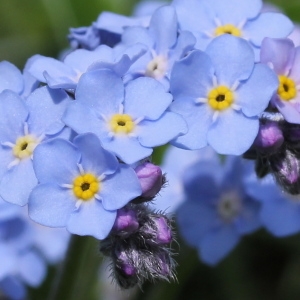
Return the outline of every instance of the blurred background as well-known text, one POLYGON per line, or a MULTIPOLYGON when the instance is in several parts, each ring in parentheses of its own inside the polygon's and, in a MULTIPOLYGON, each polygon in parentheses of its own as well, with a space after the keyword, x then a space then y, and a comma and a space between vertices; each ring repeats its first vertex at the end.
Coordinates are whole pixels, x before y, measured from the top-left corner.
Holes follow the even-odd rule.
MULTIPOLYGON (((87 237, 79 237, 73 241, 75 251, 68 253, 67 273, 63 274, 64 280, 59 286, 61 293, 51 298, 56 300, 79 299, 91 300, 95 299, 114 300, 120 299, 167 300, 185 299, 190 300, 202 299, 207 300, 251 300, 255 299, 290 300, 300 299, 300 234, 286 238, 278 239, 273 237, 264 230, 260 231, 244 238, 235 250, 216 267, 209 267, 199 261, 196 251, 184 245, 178 235, 179 246, 174 244, 175 250, 180 254, 175 257, 178 263, 177 274, 178 282, 168 283, 146 283, 142 288, 132 291, 120 292, 111 282, 98 268, 102 261, 97 251, 97 241, 87 237)), ((67 35, 70 27, 89 26, 103 10, 129 15, 137 0, 7 0, 0 2, 0 59, 9 61, 22 69, 28 58, 35 54, 41 54, 46 56, 57 57, 61 51, 68 47, 67 35)), ((300 0, 275 0, 268 3, 276 5, 295 22, 300 22, 300 0)), ((29 299, 47 299, 51 287, 58 277, 57 269, 51 266, 47 280, 38 290, 30 290, 29 299)), ((162 151, 157 151, 154 158, 154 163, 160 163, 162 151)), ((103 266, 100 270, 106 270, 103 266)))

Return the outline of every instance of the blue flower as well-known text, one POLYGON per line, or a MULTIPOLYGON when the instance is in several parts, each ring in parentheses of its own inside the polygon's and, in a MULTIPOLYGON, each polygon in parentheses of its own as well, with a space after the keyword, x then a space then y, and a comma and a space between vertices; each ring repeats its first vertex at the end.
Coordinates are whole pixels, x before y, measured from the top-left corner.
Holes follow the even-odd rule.
POLYGON ((300 47, 295 47, 293 43, 290 39, 277 39, 265 38, 262 43, 261 52, 261 62, 269 65, 278 76, 279 82, 277 93, 272 97, 272 102, 284 117, 287 122, 300 124, 300 110, 299 106, 300 102, 300 94, 299 96, 300 88, 299 86, 300 74, 299 64, 300 60, 300 47))
POLYGON ((254 52, 245 40, 228 35, 223 35, 213 40, 205 52, 196 50, 185 58, 175 64, 171 76, 171 92, 174 97, 174 101, 170 107, 171 111, 181 114, 188 124, 188 133, 175 139, 173 145, 187 149, 198 149, 209 144, 219 153, 226 154, 240 155, 250 148, 258 132, 259 124, 258 118, 267 106, 278 85, 277 76, 267 66, 260 64, 254 64, 254 52))
POLYGON ((180 231, 188 243, 198 248, 199 254, 202 260, 206 263, 211 265, 215 265, 229 253, 237 244, 242 236, 252 232, 260 226, 260 221, 258 215, 259 207, 259 203, 248 196, 245 192, 242 179, 247 173, 247 168, 239 158, 235 157, 228 157, 225 166, 215 161, 201 161, 186 170, 184 181, 185 195, 185 200, 177 210, 177 217, 180 231))
POLYGON ((63 119, 65 123, 78 133, 93 132, 98 136, 103 144, 103 147, 115 153, 124 162, 130 164, 138 161, 151 155, 152 151, 152 147, 163 145, 180 134, 186 132, 186 125, 182 118, 177 114, 166 110, 172 101, 172 96, 166 92, 161 84, 152 78, 139 78, 129 82, 125 87, 121 78, 113 72, 109 70, 95 70, 84 74, 78 84, 75 96, 76 100, 69 106, 63 119))
POLYGON ((195 0, 174 0, 172 4, 176 9, 181 30, 189 30, 197 37, 197 49, 205 50, 207 46, 215 37, 228 33, 247 40, 255 51, 257 61, 259 58, 259 51, 263 38, 267 37, 278 38, 285 38, 293 31, 293 23, 287 17, 280 13, 268 12, 261 13, 262 4, 262 0, 211 0, 207 1, 195 0))
POLYGON ((123 164, 119 164, 115 156, 102 148, 100 142, 96 136, 90 133, 78 136, 74 140, 74 145, 64 139, 53 139, 38 146, 35 151, 34 160, 34 168, 40 184, 33 189, 29 199, 29 216, 35 221, 43 225, 53 227, 66 227, 69 232, 81 235, 91 235, 99 239, 106 238, 114 223, 118 209, 122 208, 130 201, 141 194, 141 187, 133 169, 123 164))
POLYGON ((37 182, 32 164, 32 160, 33 152, 37 144, 52 137, 60 135, 69 138, 71 129, 67 129, 61 119, 68 103, 71 101, 66 93, 60 90, 51 90, 46 87, 42 87, 34 91, 25 101, 16 94, 8 90, 3 91, 0 95, 0 162, 0 196, 6 201, 23 206, 27 203, 29 194, 37 182))
POLYGON ((189 32, 182 32, 178 35, 178 28, 177 17, 174 8, 170 6, 163 6, 155 11, 152 17, 148 28, 140 26, 133 26, 126 28, 122 36, 122 42, 115 48, 122 52, 124 48, 139 43, 146 45, 148 49, 136 62, 131 65, 126 80, 140 76, 146 76, 154 78, 159 81, 165 86, 167 91, 169 88, 169 79, 171 70, 175 61, 185 56, 193 47, 196 41, 193 35, 189 32))

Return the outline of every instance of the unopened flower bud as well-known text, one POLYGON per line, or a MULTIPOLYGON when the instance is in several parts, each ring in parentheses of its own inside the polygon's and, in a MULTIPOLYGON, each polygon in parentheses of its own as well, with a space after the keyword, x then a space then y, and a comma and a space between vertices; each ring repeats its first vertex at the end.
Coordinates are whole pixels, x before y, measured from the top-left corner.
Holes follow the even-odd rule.
POLYGON ((291 194, 300 194, 300 163, 299 159, 292 151, 287 150, 282 154, 270 157, 270 166, 273 173, 278 184, 287 192, 291 194))
POLYGON ((142 189, 142 193, 141 197, 148 198, 153 198, 160 190, 163 184, 163 176, 161 168, 149 162, 145 162, 137 167, 135 171, 139 179, 142 189))
POLYGON ((261 150, 272 151, 277 150, 282 144, 284 140, 283 134, 277 122, 268 121, 265 123, 261 123, 260 125, 258 134, 254 142, 254 145, 261 150))
POLYGON ((117 216, 114 224, 113 229, 116 233, 116 234, 124 236, 131 234, 137 231, 139 227, 139 225, 135 211, 126 207, 122 208, 117 211, 117 216))
POLYGON ((147 242, 151 242, 156 244, 161 245, 169 244, 172 240, 172 230, 170 224, 170 223, 167 218, 162 215, 154 215, 149 218, 148 222, 145 223, 140 230, 147 240, 147 242))

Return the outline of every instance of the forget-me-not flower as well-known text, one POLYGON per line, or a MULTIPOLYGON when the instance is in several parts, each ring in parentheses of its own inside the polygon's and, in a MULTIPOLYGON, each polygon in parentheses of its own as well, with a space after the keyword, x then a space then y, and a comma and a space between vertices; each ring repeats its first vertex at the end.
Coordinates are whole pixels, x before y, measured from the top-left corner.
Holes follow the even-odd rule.
POLYGON ((130 201, 141 194, 141 186, 133 169, 126 165, 120 164, 113 154, 103 149, 99 140, 94 134, 89 133, 75 137, 74 144, 62 139, 53 139, 38 146, 35 151, 34 160, 34 167, 39 184, 33 190, 29 199, 29 216, 35 221, 43 225, 51 227, 66 227, 69 232, 81 235, 91 235, 98 239, 104 239, 110 231, 115 221, 117 210, 123 207, 130 201))
POLYGON ((278 85, 277 75, 266 66, 262 64, 254 64, 254 54, 252 49, 245 40, 227 34, 217 38, 210 44, 205 52, 195 50, 185 58, 175 64, 171 76, 171 92, 174 97, 174 101, 170 107, 171 111, 181 114, 188 124, 188 133, 176 138, 173 143, 176 146, 187 149, 198 149, 208 144, 219 153, 226 154, 240 155, 250 148, 258 132, 259 124, 259 116, 267 106, 278 85))
POLYGON ((229 253, 237 244, 243 235, 250 233, 257 229, 260 225, 259 214, 259 203, 251 198, 245 191, 244 185, 242 180, 246 173, 247 168, 239 158, 235 157, 228 157, 225 166, 215 160, 211 161, 200 161, 189 168, 186 172, 183 180, 184 184, 185 200, 177 209, 177 217, 180 231, 188 243, 196 247, 202 260, 208 264, 215 265, 229 253))
POLYGON ((172 95, 166 92, 163 86, 154 79, 145 77, 139 78, 129 82, 125 87, 122 79, 113 72, 107 69, 91 71, 84 74, 78 84, 75 96, 75 100, 68 108, 63 118, 64 122, 75 131, 78 133, 94 132, 100 139, 104 148, 114 152, 120 159, 126 163, 131 164, 150 156, 155 146, 163 145, 180 134, 186 132, 186 125, 182 117, 177 114, 166 110, 172 101, 172 95))
POLYGON ((268 12, 261 13, 262 4, 262 0, 174 0, 172 4, 176 9, 181 30, 189 30, 197 37, 197 49, 205 50, 208 44, 215 38, 224 34, 230 34, 247 40, 255 51, 257 61, 259 58, 259 51, 262 41, 265 37, 280 38, 285 38, 293 31, 293 23, 287 17, 280 13, 268 12))

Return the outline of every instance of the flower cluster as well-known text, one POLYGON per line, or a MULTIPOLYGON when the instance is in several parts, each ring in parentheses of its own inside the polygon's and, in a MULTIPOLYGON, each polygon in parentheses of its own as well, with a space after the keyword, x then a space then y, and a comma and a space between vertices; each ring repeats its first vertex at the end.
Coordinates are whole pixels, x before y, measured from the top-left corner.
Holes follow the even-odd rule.
POLYGON ((262 10, 262 0, 175 0, 170 4, 150 2, 138 8, 134 17, 126 17, 104 11, 91 26, 71 29, 69 34, 70 50, 61 60, 38 55, 29 58, 22 74, 11 62, 0 62, 0 195, 4 201, 21 206, 28 205, 28 215, 34 222, 50 227, 65 227, 70 233, 92 236, 102 241, 100 251, 110 258, 117 283, 125 289, 148 279, 174 279, 174 263, 169 245, 173 240, 170 218, 165 213, 152 211, 147 202, 153 201, 167 180, 159 167, 150 162, 154 147, 169 144, 187 150, 199 150, 209 145, 217 154, 230 155, 223 167, 215 154, 206 154, 195 164, 186 169, 183 180, 186 201, 177 209, 179 224, 189 243, 200 248, 201 256, 208 263, 215 264, 235 246, 242 235, 252 232, 263 223, 278 236, 294 232, 297 225, 281 227, 274 225, 277 210, 282 208, 294 214, 289 220, 296 218, 294 206, 282 204, 282 194, 268 202, 263 196, 279 186, 287 193, 296 195, 300 193, 300 156, 298 148, 300 139, 300 97, 299 50, 288 37, 293 31, 293 23, 281 13, 262 10), (248 169, 239 160, 231 155, 246 157, 256 161, 256 173, 261 178, 272 172, 278 185, 255 188, 248 169), (261 218, 257 217, 262 205, 261 218))

